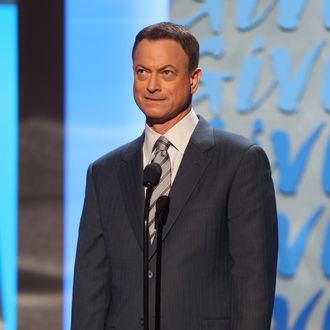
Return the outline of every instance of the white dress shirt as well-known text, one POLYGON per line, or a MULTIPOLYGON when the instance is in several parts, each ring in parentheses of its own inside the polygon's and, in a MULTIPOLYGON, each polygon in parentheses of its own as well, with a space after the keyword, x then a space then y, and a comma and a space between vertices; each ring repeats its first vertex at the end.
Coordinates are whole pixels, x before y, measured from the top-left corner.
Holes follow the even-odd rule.
MULTIPOLYGON (((171 164, 171 183, 172 185, 178 170, 186 148, 188 144, 192 134, 198 122, 198 118, 196 114, 193 109, 188 113, 188 114, 163 135, 168 139, 171 144, 168 150, 168 152, 171 164)), ((161 135, 153 130, 153 129, 146 124, 145 127, 145 137, 143 147, 143 167, 149 164, 154 157, 154 153, 153 149, 156 141, 161 135)))

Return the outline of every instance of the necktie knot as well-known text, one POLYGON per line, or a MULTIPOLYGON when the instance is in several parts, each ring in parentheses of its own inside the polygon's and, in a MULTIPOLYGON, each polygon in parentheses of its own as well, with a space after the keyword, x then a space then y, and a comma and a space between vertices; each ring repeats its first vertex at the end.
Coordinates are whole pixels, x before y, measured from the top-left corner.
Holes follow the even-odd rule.
POLYGON ((160 136, 156 142, 154 147, 156 151, 156 152, 163 151, 167 151, 167 150, 171 144, 164 136, 160 136))

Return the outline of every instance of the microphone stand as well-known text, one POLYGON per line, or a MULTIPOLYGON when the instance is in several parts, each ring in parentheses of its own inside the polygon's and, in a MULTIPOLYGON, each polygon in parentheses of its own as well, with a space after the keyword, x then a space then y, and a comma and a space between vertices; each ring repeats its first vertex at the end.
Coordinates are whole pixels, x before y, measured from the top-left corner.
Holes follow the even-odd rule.
POLYGON ((162 262, 162 239, 163 227, 166 222, 169 210, 169 196, 160 196, 156 203, 155 227, 157 231, 157 246, 156 251, 157 249, 156 260, 156 279, 155 302, 155 330, 160 330, 160 322, 161 300, 161 276, 162 270, 161 272, 162 262))
POLYGON ((143 296, 144 330, 149 330, 149 280, 148 275, 149 253, 149 220, 149 212, 150 206, 151 196, 153 192, 153 188, 158 184, 161 176, 162 171, 161 166, 157 163, 151 163, 144 168, 143 175, 143 184, 146 188, 146 195, 144 213, 144 218, 143 239, 144 243, 143 256, 143 296))
POLYGON ((144 330, 149 330, 149 281, 148 274, 149 252, 149 225, 148 227, 149 212, 151 196, 153 191, 153 185, 148 185, 146 192, 145 206, 144 213, 144 227, 143 236, 144 244, 143 255, 144 259, 143 264, 143 286, 144 294, 143 298, 144 314, 144 330))
POLYGON ((156 281, 155 302, 155 330, 160 330, 160 319, 161 291, 161 270, 162 248, 162 235, 163 227, 164 226, 160 225, 157 230, 157 245, 156 266, 156 281))

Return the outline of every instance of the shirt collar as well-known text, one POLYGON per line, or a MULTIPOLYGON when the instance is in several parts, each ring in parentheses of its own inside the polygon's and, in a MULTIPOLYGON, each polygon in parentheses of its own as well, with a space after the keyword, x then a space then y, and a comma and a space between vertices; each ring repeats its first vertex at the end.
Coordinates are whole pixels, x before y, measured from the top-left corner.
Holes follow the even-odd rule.
MULTIPOLYGON (((198 118, 196 114, 193 109, 189 113, 163 135, 170 141, 172 146, 174 146, 177 150, 183 154, 189 142, 191 136, 198 122, 198 118)), ((157 140, 161 135, 153 130, 153 129, 146 124, 145 127, 145 150, 148 156, 152 154, 154 145, 157 140)))

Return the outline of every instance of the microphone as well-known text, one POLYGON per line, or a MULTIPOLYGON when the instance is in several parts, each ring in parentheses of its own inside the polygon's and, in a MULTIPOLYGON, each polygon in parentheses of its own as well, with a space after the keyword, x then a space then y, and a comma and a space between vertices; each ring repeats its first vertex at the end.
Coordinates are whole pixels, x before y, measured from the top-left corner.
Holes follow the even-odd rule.
POLYGON ((157 163, 152 163, 148 165, 147 165, 144 170, 143 173, 143 185, 148 188, 155 187, 159 182, 162 172, 161 166, 157 163))
POLYGON ((156 202, 155 222, 155 229, 157 229, 161 226, 164 226, 166 222, 169 211, 169 197, 164 195, 158 198, 156 202))

